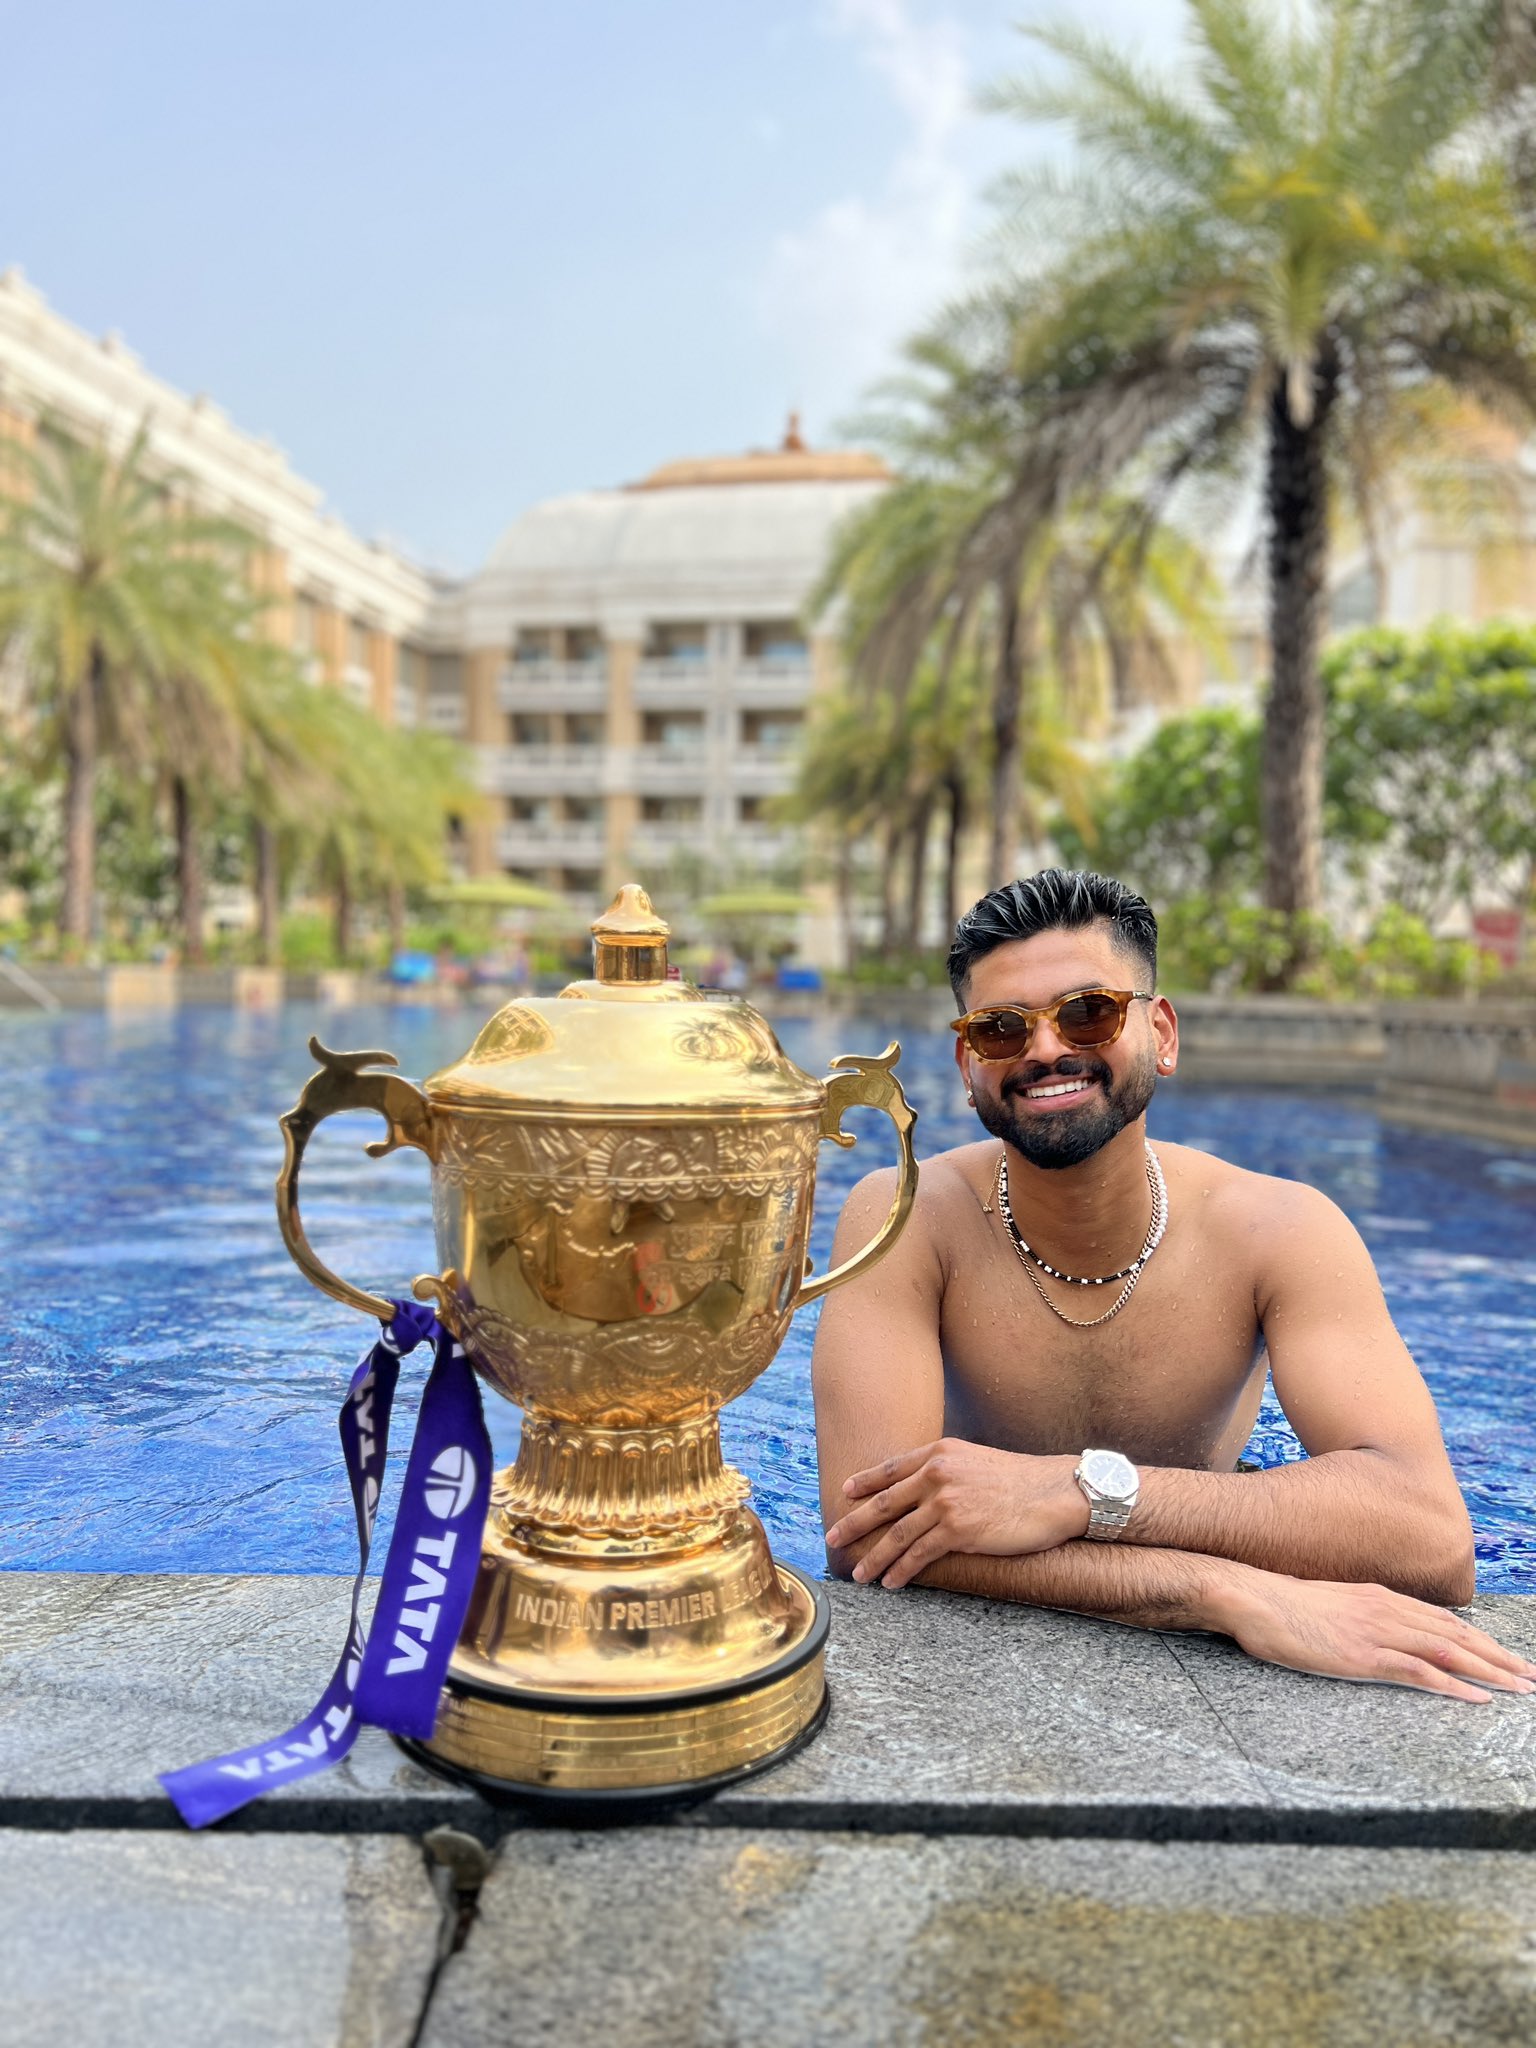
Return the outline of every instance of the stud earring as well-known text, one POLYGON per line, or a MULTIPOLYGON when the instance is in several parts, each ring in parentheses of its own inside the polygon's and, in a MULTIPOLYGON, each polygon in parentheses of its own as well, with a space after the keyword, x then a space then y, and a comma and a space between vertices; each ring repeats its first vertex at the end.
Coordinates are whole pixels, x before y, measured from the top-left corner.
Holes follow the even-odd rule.
POLYGON ((974 1093, 969 1089, 966 1090, 966 1101, 968 1105, 974 1106, 974 1093))

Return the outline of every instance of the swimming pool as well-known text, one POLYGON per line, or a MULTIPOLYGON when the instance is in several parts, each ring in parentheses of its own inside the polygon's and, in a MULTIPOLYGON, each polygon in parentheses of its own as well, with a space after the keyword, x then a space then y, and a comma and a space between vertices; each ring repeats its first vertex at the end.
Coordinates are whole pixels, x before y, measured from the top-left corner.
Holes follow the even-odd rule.
MULTIPOLYGON (((9 1568, 120 1571, 348 1571, 356 1561, 352 1520, 333 1424, 348 1374, 374 1327, 314 1292, 291 1264, 277 1234, 270 1187, 282 1154, 276 1123, 313 1068, 304 1042, 313 1028, 333 1047, 388 1046, 415 1077, 459 1055, 480 1021, 478 1012, 401 1007, 258 1015, 199 1009, 116 1018, 99 1015, 0 1019, 0 1224, 7 1302, 0 1334, 0 1564, 9 1568)), ((1432 1387, 1476 1531, 1481 1590, 1536 1593, 1536 1156, 1397 1129, 1343 1100, 1167 1087, 1152 1106, 1152 1134, 1321 1186, 1364 1231, 1398 1324, 1432 1387)), ((305 1161, 305 1225, 329 1264, 360 1283, 398 1294, 433 1263, 426 1161, 410 1151, 374 1163, 360 1153, 378 1120, 359 1116, 327 1122, 305 1161)), ((723 1418, 727 1454, 747 1472, 776 1552, 814 1573, 822 1569, 808 1367, 816 1311, 802 1314, 770 1371, 723 1418)), ((973 1137, 944 1034, 906 1034, 900 1072, 919 1116, 920 1155, 973 1137)), ((822 1148, 813 1256, 824 1269, 841 1196, 861 1173, 893 1156, 885 1118, 857 1118, 857 1148, 822 1148)), ((840 1050, 878 1050, 888 1035, 872 1023, 786 1022, 784 1048, 812 1073, 840 1050)), ((1268 1394, 1249 1455, 1271 1464, 1300 1454, 1268 1394)), ((499 1458, 515 1452, 517 1413, 493 1395, 485 1405, 499 1458)), ((409 1440, 409 1400, 393 1437, 398 1460, 409 1440)), ((416 1359, 403 1374, 402 1395, 421 1385, 416 1359)))

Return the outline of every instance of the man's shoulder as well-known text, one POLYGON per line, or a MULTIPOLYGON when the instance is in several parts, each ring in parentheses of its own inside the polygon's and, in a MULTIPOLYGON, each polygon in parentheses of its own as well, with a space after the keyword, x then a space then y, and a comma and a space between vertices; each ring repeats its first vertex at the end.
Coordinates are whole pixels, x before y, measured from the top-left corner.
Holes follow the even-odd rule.
POLYGON ((1319 1190, 1306 1183, 1242 1167, 1193 1147, 1158 1142, 1154 1147, 1169 1187, 1171 1207, 1198 1202, 1211 1226, 1289 1235, 1292 1231, 1349 1227, 1341 1209, 1319 1190))

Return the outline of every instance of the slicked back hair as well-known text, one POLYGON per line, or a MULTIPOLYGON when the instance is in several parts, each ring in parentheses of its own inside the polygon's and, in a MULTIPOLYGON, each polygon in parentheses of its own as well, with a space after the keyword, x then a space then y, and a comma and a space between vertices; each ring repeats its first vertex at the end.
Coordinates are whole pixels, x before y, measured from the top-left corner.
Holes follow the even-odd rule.
POLYGON ((1155 988, 1157 957, 1157 922, 1146 900, 1119 881, 1094 873, 1053 868, 1002 886, 981 899, 958 921, 948 958, 948 973, 956 1001, 964 1007, 966 986, 973 964, 999 946, 1052 930, 1080 930, 1101 922, 1110 925, 1116 947, 1144 970, 1148 989, 1155 988))

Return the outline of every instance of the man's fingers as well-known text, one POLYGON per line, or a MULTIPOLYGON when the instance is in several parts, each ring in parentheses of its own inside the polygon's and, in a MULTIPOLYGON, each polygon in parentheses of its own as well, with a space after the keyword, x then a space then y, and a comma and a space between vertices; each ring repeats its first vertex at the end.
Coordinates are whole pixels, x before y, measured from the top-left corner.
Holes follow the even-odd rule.
POLYGON ((826 1541, 835 1548, 844 1548, 853 1542, 910 1510, 923 1495, 920 1477, 914 1476, 863 1501, 843 1515, 827 1532, 826 1541))
MULTIPOLYGON (((1403 1650, 1442 1671, 1500 1690, 1526 1694, 1536 1691, 1536 1684, 1502 1660, 1495 1662, 1481 1647, 1487 1638, 1470 1644, 1426 1629, 1406 1628, 1394 1634, 1392 1648, 1403 1650)), ((1468 1631, 1477 1640, 1478 1632, 1468 1631)))
POLYGON ((1405 1651, 1383 1649, 1378 1658, 1376 1672, 1369 1674, 1385 1682, 1438 1693, 1476 1703, 1490 1703, 1490 1691, 1451 1674, 1405 1651))
POLYGON ((931 1509, 925 1513, 920 1508, 891 1525, 855 1566, 853 1577, 864 1584, 882 1577, 916 1540, 932 1527, 936 1518, 931 1509))
POLYGON ((883 1574, 881 1582, 884 1587, 894 1589, 907 1585, 925 1568, 948 1554, 948 1546, 941 1531, 934 1526, 915 1542, 898 1561, 883 1574))
POLYGON ((932 1453, 937 1446, 930 1444, 903 1454, 897 1454, 877 1465, 854 1474, 844 1482, 844 1492, 853 1497, 859 1497, 907 1477, 916 1472, 932 1453))

